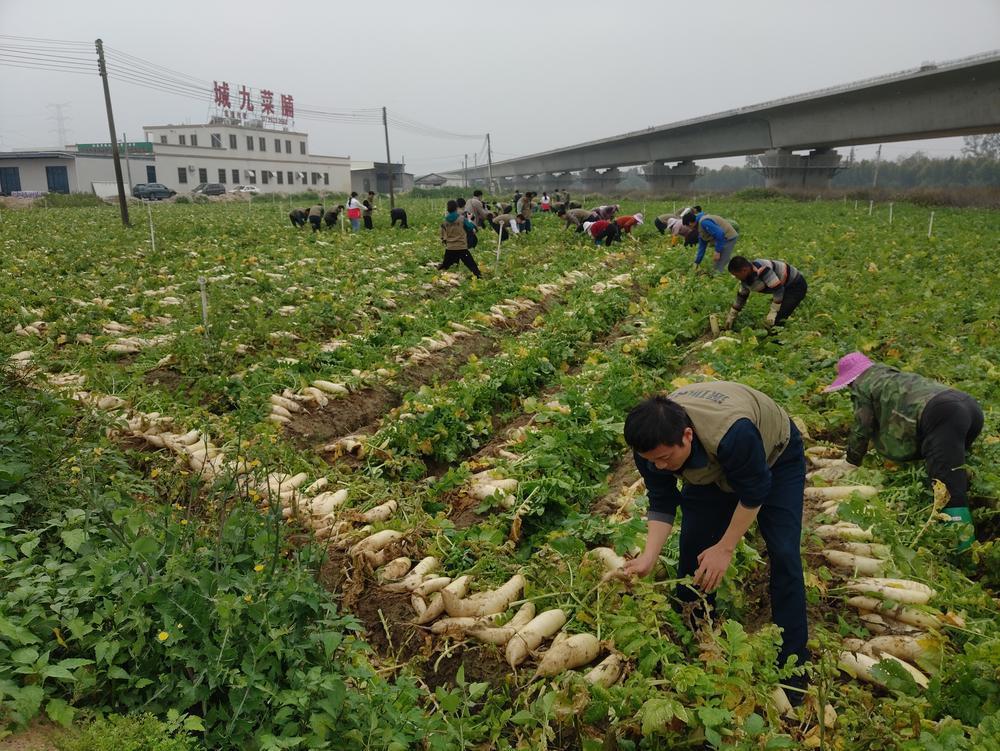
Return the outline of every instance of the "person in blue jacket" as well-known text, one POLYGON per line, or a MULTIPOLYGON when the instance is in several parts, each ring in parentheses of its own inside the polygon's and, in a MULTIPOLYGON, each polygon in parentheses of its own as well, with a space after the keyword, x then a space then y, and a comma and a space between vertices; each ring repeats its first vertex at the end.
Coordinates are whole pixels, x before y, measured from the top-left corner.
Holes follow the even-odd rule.
MULTIPOLYGON (((682 603, 695 603, 705 596, 710 606, 731 562, 736 547, 755 520, 765 542, 770 563, 769 591, 773 621, 782 629, 782 643, 778 655, 779 667, 795 656, 798 666, 810 659, 804 579, 800 546, 805 480, 804 448, 800 433, 785 410, 766 395, 736 382, 716 381, 686 385, 667 396, 653 396, 630 410, 624 425, 624 434, 648 493, 647 537, 643 552, 625 565, 626 574, 644 576, 652 570, 673 528, 678 506, 682 512, 678 577, 693 577, 693 585, 678 584, 676 595, 682 603)), ((796 676, 785 682, 802 688, 806 679, 796 676)), ((794 704, 803 697, 798 691, 788 697, 794 704)))
POLYGON ((695 270, 699 269, 708 245, 712 244, 714 248, 713 259, 713 269, 716 274, 726 271, 729 262, 732 257, 736 243, 739 238, 739 233, 735 222, 713 214, 708 214, 703 211, 686 213, 681 219, 685 226, 695 225, 698 233, 698 248, 694 262, 695 270))

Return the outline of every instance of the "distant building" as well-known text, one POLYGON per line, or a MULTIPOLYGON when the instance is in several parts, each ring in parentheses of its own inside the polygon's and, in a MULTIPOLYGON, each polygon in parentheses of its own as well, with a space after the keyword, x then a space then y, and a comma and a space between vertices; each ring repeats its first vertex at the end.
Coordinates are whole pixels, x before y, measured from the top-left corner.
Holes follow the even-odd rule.
POLYGON ((415 187, 431 188, 444 187, 465 187, 466 182, 463 176, 459 173, 431 173, 417 178, 414 182, 415 187))
MULTIPOLYGON (((189 192, 200 183, 222 183, 230 190, 238 185, 254 185, 261 193, 294 193, 310 190, 348 193, 351 189, 350 158, 310 154, 307 133, 273 129, 216 116, 209 124, 145 126, 145 141, 129 143, 127 151, 121 143, 123 178, 128 186, 150 182, 161 183, 181 194, 189 192)), ((62 148, 0 153, 0 193, 33 192, 94 192, 94 183, 115 182, 111 143, 75 144, 62 148)))
POLYGON ((147 141, 151 143, 156 163, 156 180, 145 181, 163 183, 179 193, 189 191, 200 183, 223 183, 230 189, 237 185, 255 185, 261 193, 292 193, 310 190, 324 190, 334 192, 349 192, 351 184, 349 157, 315 155, 309 152, 307 133, 267 128, 216 116, 210 124, 151 126, 144 127, 147 141))
MULTIPOLYGON (((390 171, 387 163, 370 161, 351 161, 351 189, 361 194, 373 191, 379 194, 389 194, 389 177, 390 171)), ((392 163, 393 189, 395 193, 407 193, 414 187, 414 177, 412 173, 405 172, 405 165, 401 163, 392 163)))
MULTIPOLYGON (((0 194, 93 192, 95 183, 115 182, 114 165, 109 143, 107 153, 99 151, 79 151, 74 147, 63 149, 43 149, 8 152, 0 152, 0 194)), ((123 179, 128 182, 128 171, 132 172, 133 184, 147 181, 147 175, 155 163, 151 152, 140 152, 129 155, 128 164, 123 160, 122 165, 123 179)))

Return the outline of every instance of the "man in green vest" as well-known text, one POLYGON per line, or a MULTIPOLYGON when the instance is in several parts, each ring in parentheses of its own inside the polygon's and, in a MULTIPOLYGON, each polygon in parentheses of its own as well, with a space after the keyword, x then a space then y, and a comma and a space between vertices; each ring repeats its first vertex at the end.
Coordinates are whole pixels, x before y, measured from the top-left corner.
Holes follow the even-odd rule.
POLYGON ((698 248, 694 262, 696 271, 698 270, 706 252, 707 245, 712 244, 714 248, 713 261, 713 269, 716 274, 726 271, 739 236, 735 223, 720 216, 699 211, 685 214, 681 219, 684 225, 697 227, 698 234, 698 248))
POLYGON ((928 478, 940 480, 948 490, 948 500, 943 510, 954 524, 962 526, 957 545, 958 553, 971 547, 974 536, 968 498, 967 452, 984 427, 984 414, 979 404, 972 396, 922 376, 875 363, 861 352, 852 352, 838 360, 838 377, 824 391, 830 392, 849 387, 854 410, 854 424, 848 440, 845 464, 835 473, 827 473, 830 480, 854 470, 862 463, 870 442, 886 458, 899 462, 924 458, 928 478))
MULTIPOLYGON (((650 572, 673 528, 676 509, 681 508, 679 577, 693 576, 693 584, 711 599, 729 567, 735 548, 756 519, 770 558, 770 596, 773 621, 783 629, 779 666, 795 655, 799 666, 809 659, 805 592, 800 545, 805 475, 804 449, 800 434, 786 412, 763 393, 738 383, 716 381, 687 385, 666 396, 651 397, 633 408, 625 420, 624 434, 647 489, 649 501, 647 537, 643 552, 625 566, 628 573, 643 576, 650 572)), ((677 595, 682 602, 697 602, 700 593, 688 585, 678 585, 677 595)), ((795 703, 802 695, 789 697, 795 703)))

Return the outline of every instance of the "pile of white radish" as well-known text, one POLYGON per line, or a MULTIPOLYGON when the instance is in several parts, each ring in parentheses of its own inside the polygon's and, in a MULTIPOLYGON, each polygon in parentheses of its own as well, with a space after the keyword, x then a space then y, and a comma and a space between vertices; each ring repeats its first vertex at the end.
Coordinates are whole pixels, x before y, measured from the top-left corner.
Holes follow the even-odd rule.
POLYGON ((122 337, 104 347, 106 351, 119 354, 132 354, 137 353, 144 349, 157 346, 171 342, 175 338, 175 334, 163 334, 147 338, 137 337, 122 337))
POLYGON ((472 476, 466 491, 468 495, 480 501, 499 495, 500 505, 506 509, 512 508, 516 500, 513 494, 517 489, 518 483, 517 479, 501 477, 496 470, 485 470, 472 476))
POLYGON ((322 408, 326 407, 331 399, 335 399, 349 394, 350 390, 345 384, 332 382, 324 380, 316 380, 309 386, 296 393, 290 389, 286 389, 280 394, 273 394, 269 399, 269 414, 266 420, 281 425, 290 423, 294 415, 302 412, 304 406, 322 408))
POLYGON ((24 326, 17 324, 14 329, 14 334, 21 336, 44 336, 49 324, 42 320, 37 320, 24 326))

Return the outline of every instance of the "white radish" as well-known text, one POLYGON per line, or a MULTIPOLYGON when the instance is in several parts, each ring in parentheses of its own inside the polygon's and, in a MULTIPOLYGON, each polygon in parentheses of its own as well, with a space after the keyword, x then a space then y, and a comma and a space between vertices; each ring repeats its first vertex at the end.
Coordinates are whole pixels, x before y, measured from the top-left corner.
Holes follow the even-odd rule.
POLYGON ((892 555, 890 546, 882 544, 844 541, 837 544, 839 548, 856 555, 885 559, 892 555))
POLYGON ((845 638, 842 643, 843 649, 854 652, 863 652, 865 651, 864 647, 866 643, 865 639, 855 638, 845 638))
POLYGON ((924 629, 934 629, 939 628, 941 624, 938 618, 930 614, 917 609, 865 596, 854 596, 847 599, 847 604, 861 611, 877 613, 890 617, 902 623, 924 629))
POLYGON ((776 686, 771 693, 771 699, 780 716, 788 716, 794 714, 794 710, 784 689, 780 686, 776 686))
POLYGON ((506 610, 522 591, 525 585, 525 578, 519 574, 515 574, 510 580, 500 587, 494 590, 480 593, 466 599, 456 597, 446 589, 441 592, 449 616, 470 616, 474 617, 501 613, 506 610))
POLYGON ((598 547, 587 552, 586 556, 591 557, 601 562, 604 568, 605 572, 601 579, 602 583, 614 578, 624 578, 623 569, 626 563, 626 559, 617 554, 612 548, 606 547, 598 547))
POLYGON ((292 414, 285 408, 279 405, 275 404, 270 404, 270 414, 279 416, 285 418, 289 420, 292 418, 292 414))
POLYGON ((494 615, 482 617, 451 617, 442 619, 435 622, 430 628, 433 633, 439 635, 446 635, 459 638, 466 636, 468 631, 473 628, 480 626, 487 626, 494 622, 498 616, 494 615))
POLYGON ((845 651, 841 653, 838 663, 841 668, 855 677, 869 682, 884 688, 886 684, 882 679, 876 676, 872 669, 881 661, 885 660, 894 662, 900 666, 913 677, 914 681, 922 688, 927 688, 929 684, 928 678, 920 671, 908 663, 890 654, 883 654, 880 660, 865 654, 845 651))
POLYGON ((847 590, 868 594, 878 594, 896 602, 912 604, 925 604, 936 594, 934 590, 926 585, 908 580, 899 579, 866 577, 854 580, 846 585, 847 590))
POLYGON ((442 593, 446 590, 458 597, 463 597, 467 594, 469 586, 471 582, 471 576, 465 575, 455 580, 440 592, 433 594, 427 603, 427 607, 425 611, 421 613, 416 621, 417 625, 423 625, 429 623, 442 615, 445 611, 445 602, 442 593))
POLYGON ((535 605, 529 601, 524 603, 510 621, 499 627, 477 627, 469 630, 467 634, 484 643, 490 643, 502 646, 506 644, 515 633, 535 617, 535 605))
POLYGON ((553 636, 562 628, 567 619, 566 613, 560 609, 553 609, 541 613, 520 629, 514 635, 506 645, 505 654, 507 660, 511 667, 515 668, 525 660, 530 652, 538 647, 544 640, 553 636))
POLYGON ((412 591, 423 598, 428 598, 431 594, 438 592, 446 587, 452 581, 451 577, 437 577, 426 580, 412 591))
POLYGON ((303 393, 316 402, 318 406, 322 408, 327 406, 329 402, 329 397, 322 391, 315 387, 312 386, 303 388, 303 393))
POLYGON ((819 525, 814 530, 815 534, 825 540, 871 540, 873 536, 870 529, 864 529, 855 524, 848 522, 839 522, 833 525, 819 525))
POLYGON ((313 380, 312 386, 324 392, 336 395, 344 395, 349 393, 348 389, 344 384, 334 383, 324 380, 313 380))
POLYGON ((358 521, 365 523, 373 523, 386 521, 391 518, 398 508, 398 502, 394 500, 390 500, 382 504, 374 507, 365 512, 358 513, 354 518, 358 521))
POLYGON ((269 398, 270 404, 280 406, 292 413, 297 413, 301 411, 301 407, 298 403, 291 399, 289 399, 277 394, 272 394, 269 398))
POLYGON ((430 573, 436 570, 440 564, 437 558, 429 556, 421 560, 410 572, 405 578, 398 582, 385 585, 386 590, 394 592, 411 592, 422 583, 425 576, 430 573))
POLYGON ((940 641, 928 635, 921 636, 905 635, 887 635, 873 637, 863 644, 861 651, 874 657, 884 653, 912 662, 927 658, 933 659, 938 657, 940 653, 940 641))
POLYGON ((410 598, 411 606, 419 618, 423 615, 427 608, 427 603, 420 597, 414 594, 410 598))
POLYGON ((850 486, 809 487, 804 490, 804 499, 813 501, 826 500, 841 500, 850 498, 853 494, 857 493, 861 498, 870 498, 874 496, 879 492, 877 487, 866 485, 850 486))
POLYGON ((606 657, 596 666, 587 673, 584 678, 588 683, 608 688, 617 683, 621 676, 624 666, 624 662, 621 656, 615 652, 606 657))
POLYGON ((266 420, 275 424, 282 425, 291 423, 291 419, 278 414, 271 413, 267 415, 266 420))
POLYGON ((385 565, 379 573, 379 578, 383 581, 396 581, 406 576, 411 567, 412 563, 410 558, 403 556, 394 559, 385 565))
POLYGON ((887 561, 876 558, 872 558, 837 550, 823 550, 822 554, 830 564, 839 569, 865 575, 876 575, 881 573, 887 561))
POLYGON ((403 537, 403 533, 393 530, 382 530, 367 537, 354 545, 350 550, 351 556, 356 556, 366 552, 378 552, 390 544, 403 537))
POLYGON ((314 496, 327 487, 329 483, 329 478, 323 477, 318 479, 305 488, 303 492, 307 495, 314 496))
POLYGON ((315 517, 324 517, 330 515, 336 509, 345 503, 348 497, 348 491, 346 488, 335 491, 329 491, 321 493, 312 498, 299 503, 299 509, 306 512, 315 517))
POLYGON ((600 653, 600 642, 595 635, 587 633, 580 633, 568 637, 554 644, 544 653, 533 678, 544 677, 550 677, 572 669, 586 665, 594 661, 600 653))

